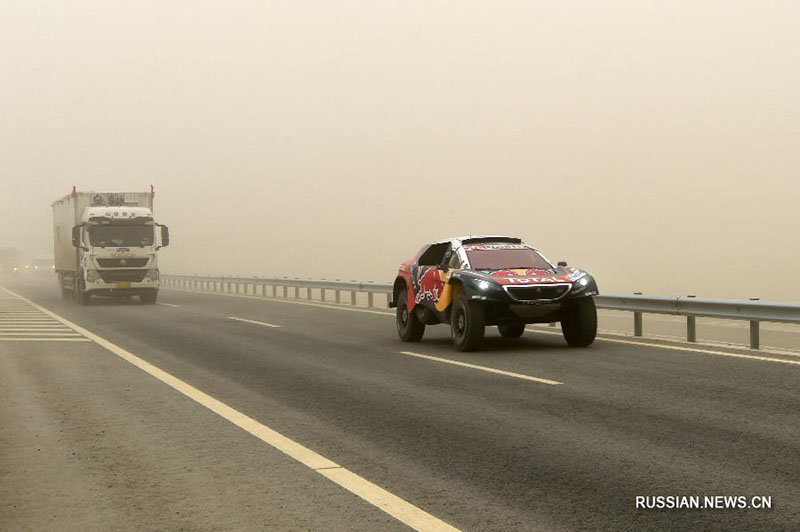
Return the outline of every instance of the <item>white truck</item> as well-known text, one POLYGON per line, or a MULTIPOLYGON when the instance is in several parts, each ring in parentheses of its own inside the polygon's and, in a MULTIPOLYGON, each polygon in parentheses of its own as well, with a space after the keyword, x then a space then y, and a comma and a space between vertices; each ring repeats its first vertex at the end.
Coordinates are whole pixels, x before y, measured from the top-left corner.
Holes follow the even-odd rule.
POLYGON ((72 193, 53 202, 54 240, 54 267, 64 299, 74 299, 80 304, 90 304, 92 296, 139 297, 143 304, 155 304, 160 284, 157 250, 169 245, 169 231, 167 226, 155 222, 153 216, 153 186, 149 192, 79 192, 73 187, 72 193))

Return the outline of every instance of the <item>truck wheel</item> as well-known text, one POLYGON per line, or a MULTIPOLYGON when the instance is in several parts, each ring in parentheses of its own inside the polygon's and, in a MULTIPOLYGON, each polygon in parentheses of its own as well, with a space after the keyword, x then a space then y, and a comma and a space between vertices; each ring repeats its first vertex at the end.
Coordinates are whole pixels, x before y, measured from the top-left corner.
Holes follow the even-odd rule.
POLYGON ((407 289, 404 289, 396 295, 397 306, 396 307, 396 326, 400 339, 405 342, 418 342, 422 339, 425 329, 425 324, 420 321, 416 313, 408 310, 408 304, 407 289))
POLYGON ((524 332, 525 328, 525 323, 521 322, 511 323, 498 325, 498 329, 502 337, 506 338, 513 339, 521 337, 524 332))
POLYGON ((592 298, 588 297, 581 300, 564 305, 561 324, 563 336, 570 346, 579 347, 585 347, 591 345, 595 339, 597 330, 597 316, 595 304, 592 298))
POLYGON ((450 320, 452 341, 457 350, 462 351, 474 351, 479 348, 483 340, 485 332, 485 310, 481 303, 467 299, 463 294, 459 294, 454 301, 450 320))
POLYGON ((148 292, 140 294, 140 300, 142 304, 155 304, 157 300, 157 290, 152 292, 148 292))
POLYGON ((91 302, 91 295, 84 290, 85 286, 82 280, 82 272, 78 271, 78 277, 75 282, 75 289, 73 295, 76 301, 80 305, 89 305, 91 302))

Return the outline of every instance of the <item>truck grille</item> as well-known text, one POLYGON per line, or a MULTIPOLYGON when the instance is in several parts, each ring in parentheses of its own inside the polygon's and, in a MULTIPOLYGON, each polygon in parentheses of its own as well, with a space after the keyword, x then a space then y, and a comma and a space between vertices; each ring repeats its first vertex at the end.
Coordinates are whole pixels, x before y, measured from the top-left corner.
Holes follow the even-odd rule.
POLYGON ((100 266, 106 268, 134 267, 138 268, 146 265, 149 259, 147 258, 98 258, 97 261, 100 266))
POLYGON ((552 300, 558 299, 562 297, 570 290, 570 284, 559 284, 557 285, 514 286, 506 288, 510 296, 516 300, 525 301, 552 300))
POLYGON ((99 274, 103 281, 107 283, 124 282, 141 282, 145 277, 147 270, 141 269, 119 269, 115 270, 98 270, 99 274))

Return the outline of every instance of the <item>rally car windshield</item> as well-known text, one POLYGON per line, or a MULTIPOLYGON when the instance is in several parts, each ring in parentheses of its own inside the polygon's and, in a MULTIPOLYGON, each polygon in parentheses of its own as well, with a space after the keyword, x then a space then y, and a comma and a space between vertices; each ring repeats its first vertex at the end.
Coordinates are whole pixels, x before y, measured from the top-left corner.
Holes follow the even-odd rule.
POLYGON ((472 247, 466 251, 472 269, 481 270, 524 269, 529 269, 548 270, 554 267, 534 250, 526 247, 510 248, 497 248, 488 246, 472 247))

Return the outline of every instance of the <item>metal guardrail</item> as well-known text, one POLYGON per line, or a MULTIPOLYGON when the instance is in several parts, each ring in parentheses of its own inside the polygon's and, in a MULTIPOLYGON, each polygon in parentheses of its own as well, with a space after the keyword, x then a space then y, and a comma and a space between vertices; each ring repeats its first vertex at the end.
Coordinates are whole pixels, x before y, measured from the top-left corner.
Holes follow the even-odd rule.
POLYGON ((385 295, 386 309, 392 295, 392 285, 388 283, 332 280, 317 280, 290 278, 246 277, 224 276, 182 275, 162 274, 161 279, 164 286, 168 288, 176 288, 200 291, 278 298, 290 298, 290 288, 294 299, 301 299, 301 288, 305 293, 303 299, 313 300, 313 290, 319 292, 319 301, 328 301, 328 291, 333 292, 333 302, 342 304, 342 292, 349 293, 349 305, 357 306, 357 294, 364 292, 367 296, 367 307, 375 308, 375 294, 385 295))
MULTIPOLYGON (((643 314, 661 314, 685 316, 687 321, 686 338, 688 342, 696 342, 696 317, 750 321, 750 349, 760 349, 760 322, 800 323, 800 304, 761 301, 756 299, 744 300, 722 299, 702 299, 691 296, 675 297, 646 296, 635 293, 623 295, 601 295, 594 297, 598 309, 632 312, 634 320, 633 329, 634 336, 643 336, 643 314)), ((346 304, 357 305, 357 294, 362 293, 367 295, 366 307, 375 308, 375 295, 384 296, 386 309, 392 297, 392 283, 286 278, 181 275, 163 274, 161 278, 164 287, 208 292, 250 295, 258 297, 290 298, 290 288, 294 299, 329 301, 327 292, 334 292, 332 302, 342 304, 342 292, 349 293, 349 300, 346 304), (319 294, 319 299, 314 299, 314 290, 319 294), (301 291, 306 292, 301 299, 301 291)))

